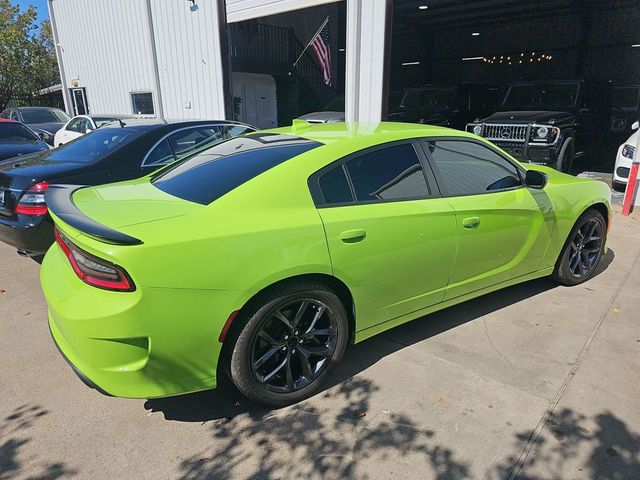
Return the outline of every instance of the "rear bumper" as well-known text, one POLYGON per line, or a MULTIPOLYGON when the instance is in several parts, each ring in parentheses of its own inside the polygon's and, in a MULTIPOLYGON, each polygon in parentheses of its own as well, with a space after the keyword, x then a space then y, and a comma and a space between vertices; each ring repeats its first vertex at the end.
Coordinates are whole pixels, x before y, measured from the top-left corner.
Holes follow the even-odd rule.
POLYGON ((218 337, 226 319, 239 299, 239 292, 139 287, 135 292, 115 292, 98 289, 84 283, 76 276, 60 249, 54 246, 47 254, 42 264, 41 275, 42 288, 48 305, 48 320, 52 336, 63 356, 86 384, 108 395, 132 398, 152 398, 169 396, 215 388, 218 357, 221 349, 218 337))
POLYGON ((0 241, 35 255, 45 253, 54 242, 53 229, 53 222, 49 216, 37 216, 19 215, 11 217, 0 215, 0 241))
POLYGON ((92 389, 96 390, 100 393, 106 396, 112 396, 103 390, 84 375, 67 357, 62 350, 58 344, 51 328, 51 323, 49 323, 49 328, 50 332, 53 342, 57 349, 60 354, 67 363, 82 382, 87 386, 92 389))

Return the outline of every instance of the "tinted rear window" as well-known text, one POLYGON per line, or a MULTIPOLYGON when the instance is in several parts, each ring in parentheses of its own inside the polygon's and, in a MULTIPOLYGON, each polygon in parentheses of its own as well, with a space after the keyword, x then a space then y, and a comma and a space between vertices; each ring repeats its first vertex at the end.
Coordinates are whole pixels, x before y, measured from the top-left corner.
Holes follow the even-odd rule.
POLYGON ((27 141, 36 141, 40 139, 30 130, 21 124, 10 122, 2 122, 0 125, 0 143, 7 143, 27 141))
POLYGON ((140 135, 140 131, 136 129, 116 128, 109 128, 96 130, 73 141, 63 145, 57 148, 49 155, 48 160, 75 163, 90 163, 101 159, 118 149, 129 143, 140 135))
POLYGON ((28 124, 51 123, 59 123, 68 121, 69 117, 62 111, 55 109, 35 109, 31 110, 27 109, 25 110, 21 110, 21 114, 24 122, 28 124))
POLYGON ((320 143, 289 135, 257 133, 233 139, 216 145, 162 172, 152 179, 152 185, 169 194, 190 201, 206 205, 267 170, 294 157, 321 145, 320 143))

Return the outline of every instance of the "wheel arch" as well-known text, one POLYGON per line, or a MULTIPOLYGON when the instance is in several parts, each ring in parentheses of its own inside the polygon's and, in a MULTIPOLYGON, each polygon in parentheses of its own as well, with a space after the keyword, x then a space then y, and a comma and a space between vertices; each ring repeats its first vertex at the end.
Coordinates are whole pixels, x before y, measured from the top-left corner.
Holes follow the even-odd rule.
POLYGON ((223 340, 219 364, 222 365, 226 363, 237 338, 244 326, 246 317, 242 314, 253 308, 259 300, 273 290, 288 284, 304 281, 311 281, 320 283, 333 291, 339 298, 343 304, 347 313, 349 325, 349 341, 353 343, 355 336, 356 323, 355 318, 355 303, 350 289, 343 281, 332 275, 324 273, 303 273, 279 279, 262 288, 251 296, 242 306, 234 317, 223 340))
POLYGON ((593 209, 597 211, 603 215, 607 228, 609 227, 610 215, 610 210, 608 206, 603 202, 598 202, 591 204, 584 209, 581 215, 588 210, 593 209))

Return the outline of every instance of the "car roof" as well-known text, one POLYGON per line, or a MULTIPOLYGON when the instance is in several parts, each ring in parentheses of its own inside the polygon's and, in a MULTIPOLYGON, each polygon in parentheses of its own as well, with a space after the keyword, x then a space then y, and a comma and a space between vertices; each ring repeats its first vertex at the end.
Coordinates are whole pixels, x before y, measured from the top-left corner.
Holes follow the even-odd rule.
POLYGON ((324 144, 347 143, 356 141, 365 147, 396 140, 425 137, 453 137, 478 138, 472 134, 462 131, 444 127, 421 124, 394 122, 367 123, 363 122, 341 122, 317 124, 313 124, 300 120, 295 120, 292 126, 264 131, 269 132, 294 135, 324 144))
POLYGON ((161 128, 165 128, 169 130, 172 125, 183 127, 217 124, 230 124, 246 126, 251 128, 255 128, 249 125, 237 122, 226 120, 176 120, 153 118, 132 118, 130 119, 123 119, 124 127, 120 126, 119 122, 115 121, 107 124, 100 128, 103 130, 109 128, 126 128, 135 129, 141 131, 150 131, 161 128))
POLYGON ((29 111, 48 110, 62 110, 56 107, 12 107, 11 109, 19 111, 29 111))
POLYGON ((132 115, 128 114, 113 114, 105 113, 103 114, 93 114, 79 115, 76 117, 85 117, 93 119, 102 118, 126 119, 131 119, 136 118, 132 115))

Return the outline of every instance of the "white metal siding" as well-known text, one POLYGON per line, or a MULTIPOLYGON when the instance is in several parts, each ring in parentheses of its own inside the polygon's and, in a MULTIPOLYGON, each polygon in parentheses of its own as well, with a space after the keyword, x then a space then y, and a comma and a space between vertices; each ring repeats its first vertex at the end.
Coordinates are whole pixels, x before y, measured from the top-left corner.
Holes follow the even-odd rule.
POLYGON ((182 1, 152 0, 151 5, 161 90, 166 118, 194 118, 225 119, 222 63, 220 51, 220 36, 218 32, 218 13, 216 1, 198 2, 193 6, 190 2, 182 1))
POLYGON ((341 0, 226 0, 226 11, 228 23, 238 22, 246 20, 285 12, 319 5, 328 3, 332 3, 341 0))
POLYGON ((67 83, 63 88, 72 88, 71 81, 78 80, 78 86, 86 88, 87 102, 91 113, 132 113, 132 106, 130 96, 130 91, 150 91, 154 93, 154 101, 157 101, 153 62, 145 0, 113 0, 97 2, 93 0, 51 0, 51 7, 54 11, 58 34, 59 54, 64 65, 67 83))

